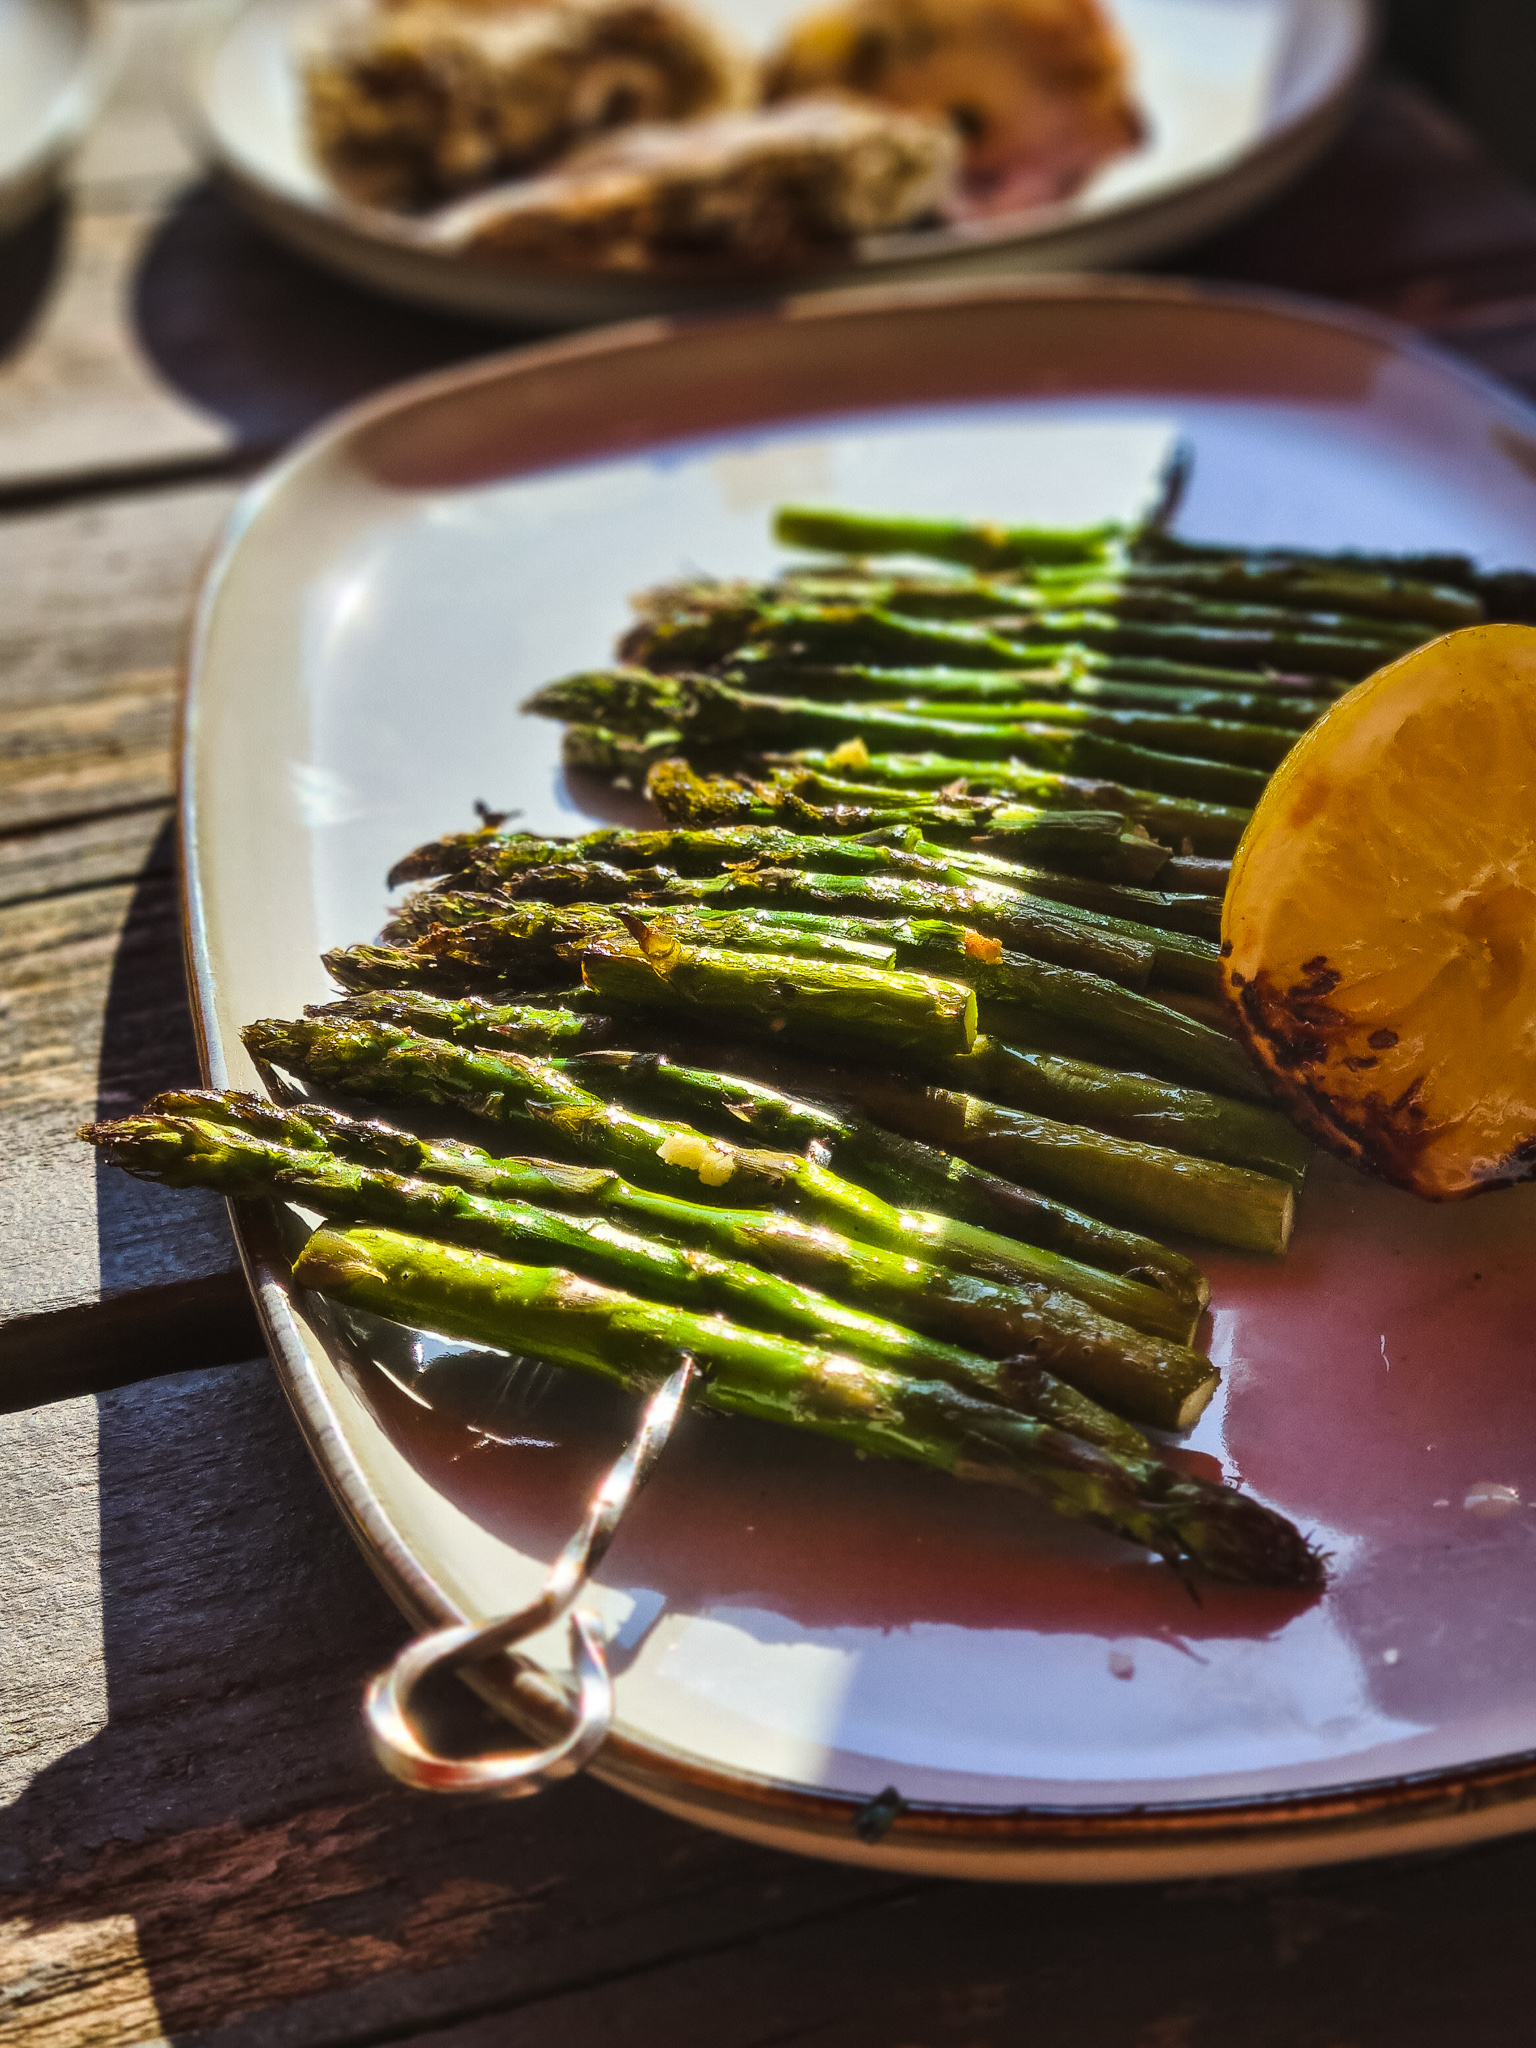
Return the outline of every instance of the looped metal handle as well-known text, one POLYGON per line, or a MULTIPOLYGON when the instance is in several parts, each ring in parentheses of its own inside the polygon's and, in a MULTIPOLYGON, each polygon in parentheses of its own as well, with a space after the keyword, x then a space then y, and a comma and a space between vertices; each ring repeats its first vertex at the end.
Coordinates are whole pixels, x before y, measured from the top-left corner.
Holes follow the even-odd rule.
POLYGON ((432 1670, 485 1662, 545 1628, 573 1605, 609 1547, 626 1510, 667 1443, 697 1368, 687 1357, 647 1404, 639 1431, 596 1490, 581 1525, 557 1558, 537 1599, 519 1612, 482 1625, 455 1623, 412 1641, 369 1686, 364 1709, 374 1753, 390 1774, 416 1788, 440 1792, 494 1793, 506 1797, 528 1796, 580 1770, 604 1740, 612 1721, 614 1702, 601 1622, 577 1612, 570 1619, 570 1651, 578 1687, 571 1726, 562 1738, 542 1750, 457 1758, 440 1756, 421 1740, 409 1720, 408 1707, 415 1689, 432 1670))

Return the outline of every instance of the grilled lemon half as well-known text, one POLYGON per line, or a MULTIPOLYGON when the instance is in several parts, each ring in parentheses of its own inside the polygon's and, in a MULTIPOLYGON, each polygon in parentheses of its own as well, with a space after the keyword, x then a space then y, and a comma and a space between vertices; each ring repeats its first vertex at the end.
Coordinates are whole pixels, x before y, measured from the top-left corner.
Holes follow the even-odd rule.
POLYGON ((1246 1042, 1297 1121, 1324 1145, 1363 1168, 1432 1200, 1453 1199, 1536 1177, 1536 629, 1516 624, 1469 627, 1423 646, 1367 679, 1331 708, 1282 763, 1258 804, 1235 858, 1222 923, 1224 989, 1246 1042))

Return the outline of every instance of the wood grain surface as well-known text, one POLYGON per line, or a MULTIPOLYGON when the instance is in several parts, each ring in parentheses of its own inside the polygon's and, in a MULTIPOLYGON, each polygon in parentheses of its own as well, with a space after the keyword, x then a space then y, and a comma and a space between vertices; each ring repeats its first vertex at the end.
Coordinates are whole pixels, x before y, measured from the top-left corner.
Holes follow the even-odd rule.
POLYGON ((259 1343, 222 1205, 209 1197, 186 1203, 102 1169, 73 1133, 90 1116, 122 1113, 155 1089, 198 1077, 182 973, 175 869, 173 749, 181 648, 195 578, 235 495, 228 485, 77 502, 0 521, 0 1123, 6 1138, 0 1181, 0 1407, 175 1366, 189 1343, 207 1360, 247 1355, 259 1343))
MULTIPOLYGON (((440 1804, 387 1785, 366 1755, 357 1708, 362 1680, 398 1646, 403 1628, 344 1537, 262 1360, 220 1371, 193 1371, 0 1419, 0 1459, 17 1480, 0 1500, 0 1545, 14 1648, 0 1672, 1 1788, 13 1800, 0 1822, 0 2043, 5 2048, 104 2048, 161 2037, 231 2048, 444 2041, 454 2048, 640 2048, 662 2043, 717 2048, 1012 2048, 1362 2048, 1470 2041, 1493 2048, 1530 2039, 1525 1936, 1536 1843, 1270 1880, 1140 1888, 949 1885, 795 1859, 696 1830, 584 1780, 528 1802, 440 1804)), ((466 1694, 454 1719, 461 1739, 485 1739, 466 1694)))
MULTIPOLYGON (((62 202, 0 244, 0 1403, 0 1839, 0 2043, 5 2048, 117 2048, 148 2041, 282 2048, 405 2041, 535 2048, 773 2048, 1231 2048, 1504 2048, 1533 2034, 1523 1946, 1536 1843, 1275 1880, 1138 1890, 947 1886, 765 1853, 668 1820, 586 1781, 518 1805, 442 1805, 387 1784, 360 1739, 359 1688, 404 1636, 325 1498, 263 1361, 222 1208, 98 1173, 74 1126, 196 1073, 177 938, 172 747, 181 646, 198 571, 245 475, 334 407, 403 375, 517 341, 516 335, 377 301, 267 243, 197 171, 164 106, 191 0, 133 0, 126 71, 62 202)), ((1536 392, 1536 197, 1497 177, 1462 131, 1403 88, 1378 82, 1327 159, 1257 215, 1166 268, 1338 297, 1397 315, 1536 392)), ((486 1740, 482 1707, 451 1686, 434 1708, 444 1739, 486 1740)))

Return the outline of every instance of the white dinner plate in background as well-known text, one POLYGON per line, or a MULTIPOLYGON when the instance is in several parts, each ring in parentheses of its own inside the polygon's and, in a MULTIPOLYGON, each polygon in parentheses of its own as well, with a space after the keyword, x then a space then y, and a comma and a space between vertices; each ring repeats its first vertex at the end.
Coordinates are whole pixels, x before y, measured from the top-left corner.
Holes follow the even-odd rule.
MULTIPOLYGON (((1105 166, 1072 200, 1015 216, 887 236, 816 276, 713 287, 637 277, 542 273, 431 249, 404 218, 350 202, 331 186, 308 146, 296 51, 327 13, 328 0, 229 0, 197 31, 189 54, 188 106, 197 141, 251 213, 294 247, 365 285, 458 312, 559 327, 707 306, 793 287, 802 290, 986 271, 1104 268, 1143 261, 1223 224, 1276 189, 1324 147, 1345 112, 1370 42, 1370 0, 1112 0, 1131 51, 1150 136, 1142 148, 1105 166)), ((804 7, 803 0, 721 0, 717 10, 760 47, 804 7)))
POLYGON ((116 39, 105 0, 0 0, 0 232, 15 227, 45 202, 71 152, 82 139, 103 98, 112 73, 116 39))

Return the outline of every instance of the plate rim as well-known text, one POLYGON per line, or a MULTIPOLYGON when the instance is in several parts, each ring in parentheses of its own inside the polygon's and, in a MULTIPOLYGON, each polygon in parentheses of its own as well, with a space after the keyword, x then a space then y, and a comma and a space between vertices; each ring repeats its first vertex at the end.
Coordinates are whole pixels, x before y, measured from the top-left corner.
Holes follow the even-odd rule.
MULTIPOLYGON (((762 1844, 847 1862, 934 1875, 1055 1882, 1148 1881, 1290 1868, 1468 1843, 1536 1826, 1536 1746, 1462 1764, 1256 1796, 1076 1806, 1068 1802, 989 1805, 913 1800, 873 1845, 854 1832, 867 1799, 710 1764, 688 1753, 627 1735, 620 1726, 587 1768, 600 1780, 678 1816, 762 1844)), ((1108 277, 1085 273, 809 293, 727 316, 651 318, 494 354, 397 383, 327 418, 249 485, 232 509, 203 575, 188 633, 181 677, 178 814, 182 944, 202 1071, 209 1087, 229 1083, 216 1017, 201 875, 196 763, 200 678, 218 595, 249 530, 290 481, 384 419, 487 385, 604 355, 654 348, 699 329, 865 318, 921 306, 1108 300, 1201 309, 1235 307, 1345 333, 1419 362, 1490 402, 1536 441, 1536 402, 1381 315, 1284 291, 1174 278, 1108 277)), ((469 1619, 416 1558, 362 1472, 300 1337, 272 1212, 262 1204, 231 1202, 236 1242, 280 1384, 332 1498, 377 1578, 415 1627, 441 1626, 469 1619)), ((480 1687, 514 1723, 537 1726, 538 1712, 506 1688, 480 1687)))
POLYGON ((65 0, 68 10, 77 16, 84 32, 79 60, 50 102, 45 119, 31 147, 0 175, 0 234, 13 233, 46 202, 67 160, 83 141, 115 83, 123 54, 124 25, 108 0, 65 0))
POLYGON ((655 309, 709 309, 919 276, 937 266, 959 269, 1022 263, 1085 237, 1112 241, 1133 233, 1135 249, 1090 260, 1110 262, 1148 256, 1192 235, 1213 231, 1299 171, 1330 139, 1351 105, 1379 39, 1378 0, 1332 0, 1345 23, 1344 49, 1335 71, 1279 123, 1206 167, 1167 176, 1147 190, 1093 211, 1077 211, 1071 199, 987 224, 878 236, 870 255, 829 271, 824 284, 814 272, 737 283, 477 266, 427 245, 402 221, 330 189, 310 199, 261 175, 259 166, 230 145, 211 105, 208 78, 220 49, 238 21, 265 0, 213 0, 185 30, 174 102, 181 127, 198 155, 259 219, 308 253, 381 290, 485 320, 617 321, 655 309), (517 313, 512 301, 521 292, 526 306, 547 301, 550 311, 517 313), (400 267, 389 282, 369 269, 370 259, 400 267), (1176 217, 1161 230, 1154 223, 1164 214, 1176 217), (556 311, 587 303, 586 313, 556 311))

